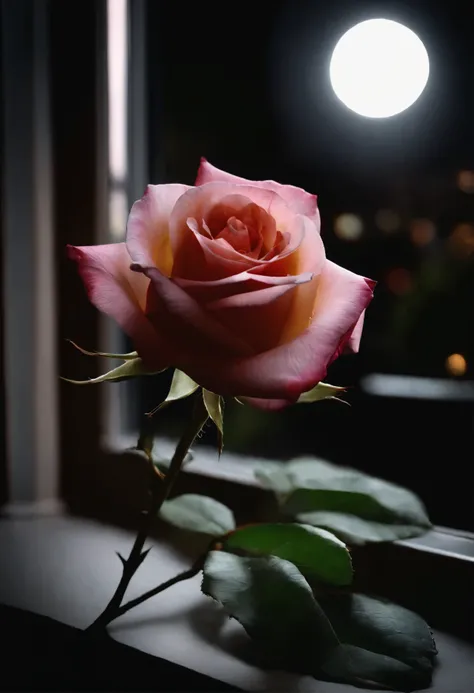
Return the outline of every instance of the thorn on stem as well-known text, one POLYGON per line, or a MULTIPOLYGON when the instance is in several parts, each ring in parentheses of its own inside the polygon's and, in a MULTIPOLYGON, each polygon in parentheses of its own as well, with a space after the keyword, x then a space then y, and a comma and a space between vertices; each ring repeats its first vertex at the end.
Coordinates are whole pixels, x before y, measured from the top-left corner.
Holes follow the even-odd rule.
POLYGON ((122 564, 123 568, 125 568, 126 564, 126 559, 117 551, 116 553, 122 564))
POLYGON ((138 565, 142 565, 141 564, 145 559, 150 551, 152 547, 149 547, 149 548, 143 551, 142 552, 140 555, 138 565))

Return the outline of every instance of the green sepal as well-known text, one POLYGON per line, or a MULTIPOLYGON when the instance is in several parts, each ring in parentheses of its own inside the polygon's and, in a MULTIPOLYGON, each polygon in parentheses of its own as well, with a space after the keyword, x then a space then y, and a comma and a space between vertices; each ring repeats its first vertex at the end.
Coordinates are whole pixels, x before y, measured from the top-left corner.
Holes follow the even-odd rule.
POLYGON ((218 395, 203 388, 203 400, 209 416, 216 426, 218 434, 218 444, 219 456, 222 452, 223 448, 223 437, 224 433, 223 424, 223 399, 218 395))
POLYGON ((119 382, 133 378, 146 375, 153 375, 160 371, 151 371, 146 368, 141 358, 134 358, 130 360, 126 360, 123 364, 100 376, 86 380, 74 380, 62 377, 61 379, 73 384, 80 385, 84 385, 97 384, 105 382, 119 382))
POLYGON ((170 403, 186 398, 193 394, 200 386, 184 372, 178 369, 175 369, 168 394, 164 401, 157 406, 152 411, 148 412, 148 416, 152 416, 170 403))
POLYGON ((333 399, 348 404, 345 400, 341 400, 337 395, 346 392, 346 388, 338 386, 334 386, 320 381, 317 385, 310 390, 300 395, 296 403, 312 403, 326 399, 333 399))
POLYGON ((86 350, 81 347, 71 340, 66 340, 71 344, 84 355, 99 357, 118 359, 125 360, 132 360, 138 357, 138 353, 135 351, 127 353, 112 353, 86 350))

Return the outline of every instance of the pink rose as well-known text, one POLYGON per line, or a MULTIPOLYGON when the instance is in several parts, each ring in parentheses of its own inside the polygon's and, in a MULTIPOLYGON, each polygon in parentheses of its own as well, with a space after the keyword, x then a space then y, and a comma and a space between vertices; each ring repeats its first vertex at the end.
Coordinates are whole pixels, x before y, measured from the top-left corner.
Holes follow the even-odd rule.
POLYGON ((177 184, 149 185, 142 199, 134 203, 128 219, 126 243, 69 248, 69 256, 76 260, 90 299, 97 308, 115 319, 132 340, 147 368, 156 371, 174 365, 205 388, 219 395, 243 397, 259 408, 276 409, 292 403, 325 377, 328 366, 343 350, 358 351, 365 310, 372 297, 375 282, 355 274, 327 260, 320 234, 320 220, 316 197, 298 188, 269 181, 249 181, 216 169, 203 158, 194 187, 177 184))

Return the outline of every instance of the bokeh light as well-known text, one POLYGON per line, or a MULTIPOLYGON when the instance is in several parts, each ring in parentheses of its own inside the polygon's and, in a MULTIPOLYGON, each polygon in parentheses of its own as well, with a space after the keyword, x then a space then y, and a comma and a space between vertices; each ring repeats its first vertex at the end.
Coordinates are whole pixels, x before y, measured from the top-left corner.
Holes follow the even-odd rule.
POLYGON ((448 240, 449 247, 456 255, 465 257, 471 255, 474 251, 474 225, 469 223, 459 223, 453 230, 448 240))
POLYGON ((429 58, 424 44, 414 32, 400 23, 385 19, 379 18, 365 21, 354 26, 342 36, 336 45, 330 63, 330 78, 335 94, 350 109, 363 116, 374 118, 384 118, 393 116, 407 109, 419 98, 427 83, 429 75, 429 58))
POLYGON ((457 179, 457 183, 460 190, 465 193, 470 194, 474 194, 474 171, 466 170, 459 172, 457 179))
POLYGON ((447 358, 445 363, 447 372, 451 375, 458 377, 462 376, 466 373, 467 367, 467 363, 465 358, 461 354, 457 353, 453 353, 447 358))
POLYGON ((433 222, 427 219, 414 219, 410 225, 410 237, 413 244, 422 247, 427 245, 435 239, 436 235, 436 228, 433 222))
POLYGON ((347 241, 354 241, 359 239, 362 235, 364 226, 362 220, 357 215, 346 213, 347 214, 342 214, 337 217, 334 223, 334 233, 341 239, 347 241))

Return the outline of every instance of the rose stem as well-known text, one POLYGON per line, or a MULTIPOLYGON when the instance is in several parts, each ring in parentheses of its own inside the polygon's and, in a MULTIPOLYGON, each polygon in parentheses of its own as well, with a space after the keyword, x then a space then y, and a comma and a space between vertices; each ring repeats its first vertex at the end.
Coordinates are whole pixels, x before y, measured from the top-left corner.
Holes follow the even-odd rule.
MULTIPOLYGON (((201 390, 195 394, 193 412, 190 421, 178 443, 164 479, 154 478, 152 489, 150 508, 143 516, 143 523, 138 533, 128 558, 123 563, 123 573, 115 592, 105 609, 98 617, 86 630, 88 632, 101 630, 119 615, 120 608, 124 595, 133 576, 142 562, 144 557, 142 553, 144 545, 159 511, 163 503, 167 498, 179 473, 183 462, 189 450, 195 439, 208 419, 208 415, 203 402, 201 390)), ((166 588, 161 586, 158 592, 166 588)), ((128 605, 127 610, 132 607, 128 605)))
POLYGON ((133 608, 180 582, 184 581, 193 577, 200 572, 204 565, 205 560, 207 553, 198 558, 191 568, 178 574, 166 581, 124 604, 117 609, 114 615, 110 618, 109 623, 127 612, 133 608))

